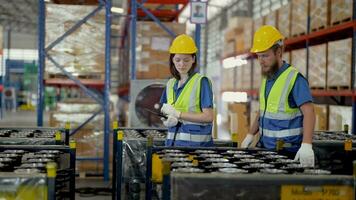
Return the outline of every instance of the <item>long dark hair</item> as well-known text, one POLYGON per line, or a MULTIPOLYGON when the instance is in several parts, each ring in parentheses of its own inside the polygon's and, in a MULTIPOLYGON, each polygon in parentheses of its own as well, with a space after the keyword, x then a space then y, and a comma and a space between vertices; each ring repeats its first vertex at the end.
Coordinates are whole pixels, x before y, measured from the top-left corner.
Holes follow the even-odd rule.
MULTIPOLYGON (((174 54, 170 54, 169 63, 170 67, 170 71, 173 77, 177 79, 178 80, 182 79, 181 78, 180 75, 175 66, 173 62, 173 57, 176 55, 174 54)), ((197 67, 197 60, 196 53, 192 54, 190 54, 194 59, 194 63, 193 63, 191 68, 188 72, 188 75, 191 76, 195 71, 196 65, 197 67)))

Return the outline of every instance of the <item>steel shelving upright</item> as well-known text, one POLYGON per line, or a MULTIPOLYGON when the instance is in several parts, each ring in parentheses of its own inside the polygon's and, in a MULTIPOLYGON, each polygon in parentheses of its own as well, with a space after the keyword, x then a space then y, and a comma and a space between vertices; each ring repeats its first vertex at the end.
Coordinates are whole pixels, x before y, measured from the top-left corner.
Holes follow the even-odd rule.
MULTIPOLYGON (((39 0, 38 30, 39 65, 38 76, 38 92, 37 115, 37 126, 43 126, 44 88, 45 81, 43 80, 44 76, 45 62, 46 58, 52 62, 58 69, 70 79, 64 82, 70 85, 76 85, 80 88, 90 97, 99 103, 102 107, 99 111, 95 113, 82 124, 71 132, 71 136, 79 129, 94 118, 98 114, 103 111, 104 113, 104 153, 103 158, 90 158, 90 160, 102 160, 104 168, 103 171, 105 181, 109 181, 109 147, 110 125, 109 100, 110 88, 111 52, 110 54, 111 34, 111 0, 98 0, 99 4, 97 8, 80 20, 67 31, 52 43, 45 47, 45 39, 46 32, 45 19, 46 8, 44 0, 39 0), (57 63, 47 52, 76 30, 83 24, 102 9, 105 9, 105 78, 104 83, 91 83, 83 82, 64 69, 64 67, 57 63), (98 95, 88 88, 93 85, 99 87, 103 87, 103 95, 98 95)), ((62 85, 62 80, 58 80, 58 82, 52 80, 50 84, 57 85, 55 84, 62 85)))

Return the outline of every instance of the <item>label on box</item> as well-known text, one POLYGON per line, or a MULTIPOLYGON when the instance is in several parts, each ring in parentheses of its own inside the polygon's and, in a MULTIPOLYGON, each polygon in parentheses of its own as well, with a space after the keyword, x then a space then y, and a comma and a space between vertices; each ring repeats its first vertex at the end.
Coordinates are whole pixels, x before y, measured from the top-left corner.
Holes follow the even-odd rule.
POLYGON ((148 72, 149 70, 149 65, 141 64, 139 65, 137 65, 137 71, 144 72, 148 72))
POLYGON ((150 55, 149 52, 142 52, 141 57, 142 58, 149 58, 150 55))
POLYGON ((168 51, 170 44, 171 41, 170 38, 166 37, 152 37, 151 49, 155 50, 168 51))
POLYGON ((327 200, 352 200, 353 192, 353 188, 350 186, 315 186, 293 185, 282 185, 281 190, 281 200, 322 200, 320 199, 327 200))

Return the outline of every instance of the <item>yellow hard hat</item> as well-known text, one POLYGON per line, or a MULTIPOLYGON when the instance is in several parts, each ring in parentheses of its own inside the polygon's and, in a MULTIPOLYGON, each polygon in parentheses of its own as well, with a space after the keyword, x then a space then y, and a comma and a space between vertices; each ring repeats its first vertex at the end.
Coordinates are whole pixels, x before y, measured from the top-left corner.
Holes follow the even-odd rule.
POLYGON ((256 53, 266 51, 279 41, 280 41, 284 39, 284 37, 274 26, 266 25, 261 27, 255 32, 253 40, 253 46, 251 50, 249 50, 253 53, 256 53))
POLYGON ((171 46, 170 47, 169 52, 172 54, 192 54, 197 52, 197 48, 193 39, 189 36, 185 34, 181 34, 174 39, 171 46))

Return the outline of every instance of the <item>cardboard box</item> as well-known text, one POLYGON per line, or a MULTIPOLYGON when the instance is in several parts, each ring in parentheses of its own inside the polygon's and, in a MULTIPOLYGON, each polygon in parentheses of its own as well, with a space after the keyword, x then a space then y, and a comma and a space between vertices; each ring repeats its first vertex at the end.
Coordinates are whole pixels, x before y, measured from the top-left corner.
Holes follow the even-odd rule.
POLYGON ((308 80, 309 80, 310 87, 325 88, 326 88, 326 77, 327 57, 327 44, 322 44, 318 45, 312 46, 309 49, 309 67, 308 72, 309 76, 308 80))
POLYGON ((307 34, 307 28, 308 8, 308 0, 292 0, 291 3, 291 13, 292 11, 291 18, 291 36, 296 36, 300 35, 307 34))
POLYGON ((314 104, 314 108, 316 119, 315 127, 314 130, 317 131, 328 130, 328 111, 328 106, 326 105, 314 104))
POLYGON ((265 16, 265 25, 269 25, 273 26, 277 28, 278 26, 277 10, 271 12, 265 16))
POLYGON ((254 59, 252 60, 253 70, 253 89, 259 90, 261 84, 262 78, 262 73, 260 65, 258 61, 259 60, 254 59))
POLYGON ((291 65, 297 69, 302 75, 306 77, 306 49, 300 49, 296 50, 293 50, 291 53, 291 65))
POLYGON ((278 10, 278 29, 285 38, 287 38, 291 37, 291 4, 288 4, 283 6, 279 9, 278 10))
POLYGON ((329 5, 328 0, 310 0, 310 14, 311 12, 310 19, 310 31, 315 31, 326 28, 328 25, 328 9, 329 5))
POLYGON ((353 0, 331 0, 330 18, 330 21, 331 25, 338 24, 342 23, 344 21, 348 21, 352 20, 353 8, 353 0))
POLYGON ((328 43, 328 55, 327 78, 327 86, 330 87, 345 87, 350 88, 351 86, 351 64, 352 38, 347 38, 349 39, 345 39, 331 42, 328 43))

